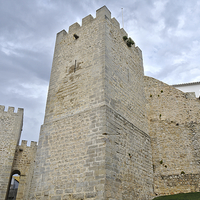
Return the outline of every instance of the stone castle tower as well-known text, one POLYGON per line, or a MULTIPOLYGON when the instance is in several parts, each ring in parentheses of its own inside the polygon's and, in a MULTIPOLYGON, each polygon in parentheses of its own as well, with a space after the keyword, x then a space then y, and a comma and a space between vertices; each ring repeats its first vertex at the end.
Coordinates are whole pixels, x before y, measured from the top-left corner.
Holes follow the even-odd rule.
POLYGON ((126 32, 120 28, 119 23, 112 17, 110 12, 105 6, 96 11, 96 17, 95 19, 90 15, 82 19, 82 26, 76 23, 69 27, 68 33, 64 30, 57 34, 55 50, 51 75, 44 123, 42 126, 36 158, 36 166, 30 199, 50 199, 55 200, 70 199, 148 199, 152 192, 153 176, 150 138, 147 131, 147 125, 143 81, 144 76, 143 71, 142 54, 140 48, 133 46, 129 48, 124 41, 122 36, 128 36, 126 32))
POLYGON ((44 123, 41 127, 38 147, 33 141, 28 148, 25 141, 18 145, 22 127, 23 110, 19 109, 16 114, 13 107, 4 112, 4 106, 0 106, 0 137, 2 142, 0 170, 0 200, 7 200, 10 178, 15 172, 21 175, 17 196, 17 200, 118 200, 150 200, 155 196, 188 192, 200 192, 200 101, 191 93, 184 93, 156 79, 144 76, 142 57, 142 52, 134 43, 127 45, 127 41, 124 36, 128 37, 127 33, 121 29, 116 19, 112 18, 109 10, 104 6, 96 11, 96 19, 90 15, 82 19, 82 27, 77 23, 70 26, 68 33, 64 30, 57 34, 53 63, 45 114, 44 123))

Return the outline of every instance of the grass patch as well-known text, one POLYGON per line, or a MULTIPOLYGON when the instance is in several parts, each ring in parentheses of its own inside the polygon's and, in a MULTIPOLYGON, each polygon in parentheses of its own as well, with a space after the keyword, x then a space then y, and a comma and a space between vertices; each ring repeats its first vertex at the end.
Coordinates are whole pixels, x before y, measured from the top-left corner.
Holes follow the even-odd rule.
POLYGON ((193 193, 183 193, 174 195, 162 196, 154 198, 154 200, 200 200, 200 192, 197 192, 193 193))

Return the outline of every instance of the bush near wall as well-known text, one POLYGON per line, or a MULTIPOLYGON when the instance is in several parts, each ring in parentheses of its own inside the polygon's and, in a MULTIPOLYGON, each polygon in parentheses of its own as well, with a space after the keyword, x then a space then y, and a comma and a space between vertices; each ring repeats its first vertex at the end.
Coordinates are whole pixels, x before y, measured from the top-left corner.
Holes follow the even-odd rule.
POLYGON ((183 193, 174 195, 162 196, 154 198, 154 200, 200 200, 200 192, 197 192, 193 193, 183 193))

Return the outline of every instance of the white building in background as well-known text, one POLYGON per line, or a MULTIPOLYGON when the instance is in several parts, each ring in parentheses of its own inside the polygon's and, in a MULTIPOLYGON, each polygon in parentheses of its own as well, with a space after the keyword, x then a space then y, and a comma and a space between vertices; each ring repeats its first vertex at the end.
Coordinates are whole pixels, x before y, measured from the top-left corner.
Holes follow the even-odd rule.
POLYGON ((190 82, 192 83, 187 83, 172 85, 174 87, 184 92, 195 92, 195 94, 197 98, 200 97, 200 82, 190 82))

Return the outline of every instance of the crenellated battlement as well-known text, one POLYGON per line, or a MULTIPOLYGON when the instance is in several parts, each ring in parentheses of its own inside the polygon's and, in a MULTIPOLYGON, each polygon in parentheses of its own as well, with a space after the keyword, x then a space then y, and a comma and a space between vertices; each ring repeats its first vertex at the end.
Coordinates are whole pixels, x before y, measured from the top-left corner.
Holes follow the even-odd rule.
POLYGON ((96 17, 97 19, 102 18, 106 17, 105 16, 109 19, 111 20, 111 13, 108 8, 104 5, 104 6, 100 8, 97 10, 96 11, 96 17))
MULTIPOLYGON (((64 30, 61 31, 57 33, 57 40, 62 38, 63 37, 68 35, 69 34, 73 34, 81 28, 88 25, 89 24, 91 24, 94 20, 99 19, 105 18, 105 15, 110 21, 111 19, 111 12, 106 8, 108 7, 104 6, 100 8, 101 9, 96 10, 96 18, 94 18, 91 14, 87 16, 82 19, 82 26, 78 23, 77 22, 73 24, 70 26, 69 27, 68 32, 67 32, 64 30)), ((114 20, 112 21, 116 21, 118 20, 114 20)), ((119 24, 118 21, 117 23, 119 24)))
POLYGON ((22 113, 23 114, 24 109, 22 108, 18 108, 17 112, 14 112, 15 108, 13 107, 11 107, 9 106, 7 111, 5 111, 5 106, 1 105, 0 106, 0 113, 3 113, 1 114, 6 113, 13 114, 11 113, 16 114, 21 114, 22 113))
MULTIPOLYGON (((70 26, 69 27, 68 32, 67 32, 64 30, 63 30, 58 33, 57 32, 57 37, 64 36, 66 36, 68 34, 73 34, 81 28, 88 25, 89 23, 90 25, 93 21, 101 19, 105 19, 105 15, 106 17, 106 18, 110 20, 114 25, 120 28, 120 25, 118 21, 114 18, 111 19, 111 13, 106 6, 101 7, 100 9, 96 10, 96 18, 94 18, 91 14, 87 16, 82 19, 82 26, 78 23, 77 22, 73 24, 70 26)), ((127 35, 127 33, 122 33, 125 35, 127 35)))
POLYGON ((92 22, 94 19, 92 15, 91 14, 82 19, 82 26, 88 25, 87 24, 92 22))
POLYGON ((116 20, 117 19, 113 17, 111 20, 112 24, 120 29, 120 23, 116 20))
POLYGON ((0 112, 4 112, 5 108, 5 106, 1 105, 0 106, 0 112))
POLYGON ((128 35, 126 31, 122 28, 120 30, 122 36, 127 36, 128 38, 128 35))
POLYGON ((21 151, 25 150, 27 148, 35 149, 36 151, 37 147, 37 142, 31 141, 31 145, 29 147, 27 144, 27 140, 22 140, 21 145, 18 146, 18 149, 21 151))
POLYGON ((84 26, 86 26, 95 20, 104 19, 105 19, 105 17, 110 20, 111 20, 111 13, 106 6, 101 7, 100 9, 96 10, 96 18, 92 18, 94 17, 91 15, 89 15, 83 18, 82 21, 82 26, 78 23, 77 22, 73 24, 70 26, 69 27, 68 33, 71 34, 69 33, 73 33, 79 29, 84 26))
MULTIPOLYGON (((69 36, 72 38, 73 35, 76 34, 80 37, 79 32, 80 32, 82 28, 84 28, 89 25, 98 20, 102 20, 105 19, 109 20, 112 24, 112 25, 118 29, 120 33, 122 38, 124 37, 122 36, 128 36, 127 32, 122 28, 120 30, 120 24, 115 18, 111 18, 111 13, 106 6, 104 6, 97 10, 96 11, 96 18, 94 18, 91 14, 87 16, 82 19, 82 25, 81 25, 78 23, 77 22, 69 26, 68 32, 65 31, 67 30, 63 30, 58 33, 57 32, 57 37, 56 42, 59 43, 63 40, 61 39, 65 40, 65 38, 69 36)), ((128 48, 132 49, 137 52, 139 56, 142 56, 141 51, 140 49, 133 44, 131 48, 130 47, 128 48)))
POLYGON ((81 28, 80 24, 76 22, 77 23, 72 24, 69 28, 68 32, 69 34, 72 33, 76 32, 76 29, 77 31, 80 27, 81 28))

